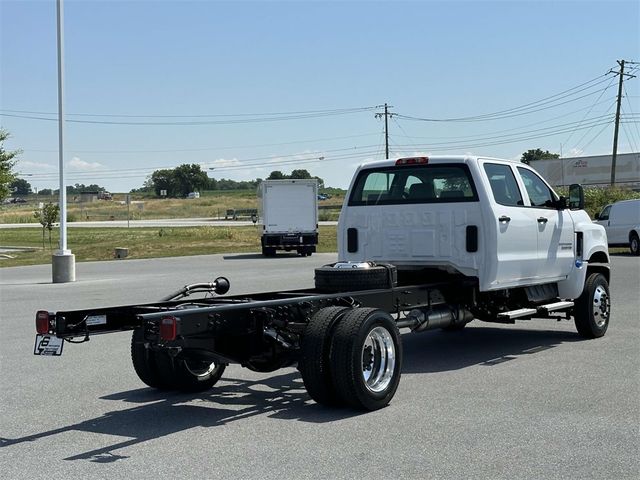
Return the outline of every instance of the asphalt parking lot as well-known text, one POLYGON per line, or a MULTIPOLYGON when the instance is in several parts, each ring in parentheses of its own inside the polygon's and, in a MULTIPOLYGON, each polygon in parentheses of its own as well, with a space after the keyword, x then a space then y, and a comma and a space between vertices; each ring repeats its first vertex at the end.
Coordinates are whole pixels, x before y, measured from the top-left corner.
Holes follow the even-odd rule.
POLYGON ((640 470, 640 258, 623 255, 612 256, 612 283, 613 315, 606 337, 587 341, 578 337, 572 321, 526 320, 512 326, 473 322, 459 333, 429 332, 403 335, 405 353, 403 375, 398 391, 389 407, 370 413, 326 409, 309 400, 296 369, 289 368, 270 374, 257 374, 232 365, 212 391, 195 395, 157 393, 140 382, 131 367, 129 333, 101 335, 82 345, 66 344, 61 358, 33 356, 35 312, 39 309, 57 310, 153 301, 187 283, 210 280, 222 274, 231 280, 231 294, 313 286, 313 268, 335 260, 333 253, 304 258, 284 255, 269 259, 247 254, 78 263, 75 284, 51 284, 51 266, 0 268, 0 337, 0 470, 5 478, 130 478, 305 479, 310 478, 507 479, 638 479, 640 470))

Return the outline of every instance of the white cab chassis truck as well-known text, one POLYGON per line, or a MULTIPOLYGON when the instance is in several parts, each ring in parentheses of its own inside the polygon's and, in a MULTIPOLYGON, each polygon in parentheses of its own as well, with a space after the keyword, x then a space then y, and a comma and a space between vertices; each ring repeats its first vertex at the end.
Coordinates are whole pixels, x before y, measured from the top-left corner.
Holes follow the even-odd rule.
POLYGON ((263 180, 258 189, 259 210, 258 214, 262 225, 261 240, 262 252, 264 256, 274 256, 277 250, 294 251, 303 256, 311 255, 315 251, 318 240, 318 194, 317 179, 286 179, 284 180, 263 180))
POLYGON ((384 407, 394 396, 400 380, 403 356, 400 328, 416 333, 438 328, 454 334, 474 319, 501 324, 536 318, 574 321, 578 335, 589 340, 606 334, 611 311, 609 289, 610 271, 605 228, 592 222, 583 210, 584 199, 580 185, 571 185, 569 198, 559 197, 535 171, 522 163, 483 157, 453 156, 405 158, 365 164, 356 171, 342 209, 338 229, 339 262, 315 269, 315 288, 240 295, 225 295, 231 287, 226 277, 187 286, 155 303, 52 312, 45 310, 36 313, 36 343, 33 352, 38 355, 60 355, 65 341, 81 343, 94 335, 131 329, 131 360, 141 381, 158 390, 203 391, 213 387, 231 362, 260 373, 297 365, 310 398, 327 406, 374 410, 384 407))

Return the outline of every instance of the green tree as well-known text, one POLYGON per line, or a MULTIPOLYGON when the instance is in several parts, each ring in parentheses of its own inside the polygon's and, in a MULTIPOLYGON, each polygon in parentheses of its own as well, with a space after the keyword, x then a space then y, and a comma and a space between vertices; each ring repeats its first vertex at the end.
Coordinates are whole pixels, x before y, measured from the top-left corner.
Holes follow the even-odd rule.
POLYGON ((14 151, 6 151, 4 148, 4 141, 9 137, 9 133, 1 128, 0 131, 0 202, 7 198, 11 192, 10 187, 17 177, 13 172, 13 168, 16 162, 15 157, 22 152, 18 150, 14 151))
POLYGON ((288 177, 292 179, 311 179, 312 177, 310 173, 305 169, 294 169, 288 177))
POLYGON ((559 158, 560 156, 559 154, 551 153, 548 150, 544 151, 538 148, 534 150, 529 150, 523 153, 521 158, 521 162, 528 164, 532 161, 536 160, 555 159, 559 158))
POLYGON ((49 202, 43 206, 42 210, 38 210, 34 211, 34 216, 42 226, 42 240, 43 250, 45 247, 45 230, 48 230, 49 234, 49 238, 50 250, 52 247, 51 232, 53 228, 53 224, 58 220, 59 209, 59 205, 49 202))
POLYGON ((206 172, 202 171, 201 166, 197 164, 183 164, 173 170, 174 179, 179 195, 186 196, 191 192, 198 191, 205 188, 209 184, 209 179, 206 172))
POLYGON ((157 196, 160 196, 162 190, 166 190, 167 196, 172 197, 177 196, 177 187, 172 169, 163 169, 161 170, 157 170, 152 173, 150 180, 150 184, 157 196))
POLYGON ((287 177, 280 171, 272 171, 268 177, 266 178, 270 180, 275 180, 286 179, 287 177))
POLYGON ((30 184, 25 180, 20 178, 16 178, 10 185, 10 190, 12 191, 17 195, 28 195, 32 193, 32 188, 30 184))

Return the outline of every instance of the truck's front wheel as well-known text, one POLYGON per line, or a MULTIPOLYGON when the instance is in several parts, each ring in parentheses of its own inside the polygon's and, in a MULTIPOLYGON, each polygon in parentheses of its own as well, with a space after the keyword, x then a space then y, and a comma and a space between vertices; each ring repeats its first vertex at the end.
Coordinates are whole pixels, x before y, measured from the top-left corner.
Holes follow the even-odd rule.
POLYGON ((357 308, 346 313, 337 326, 332 339, 331 350, 331 372, 333 383, 339 398, 343 403, 359 409, 376 410, 385 406, 390 402, 396 391, 400 380, 402 363, 402 347, 399 330, 389 314, 381 310, 370 308, 357 308))
POLYGON ((609 323, 611 307, 610 297, 608 283, 605 277, 599 273, 592 273, 587 278, 583 292, 580 297, 576 300, 574 310, 574 319, 577 331, 583 338, 596 338, 601 337, 606 333, 609 323))

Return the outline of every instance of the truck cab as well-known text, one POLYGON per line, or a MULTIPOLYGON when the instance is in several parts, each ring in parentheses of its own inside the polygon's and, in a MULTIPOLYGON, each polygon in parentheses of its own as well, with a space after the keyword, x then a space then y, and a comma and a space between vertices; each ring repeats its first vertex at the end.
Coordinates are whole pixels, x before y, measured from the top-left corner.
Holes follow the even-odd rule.
POLYGON ((608 263, 606 234, 603 228, 593 223, 581 208, 568 209, 566 200, 557 194, 536 171, 521 162, 476 156, 405 157, 361 165, 353 179, 340 216, 338 235, 339 260, 349 262, 374 261, 396 265, 399 270, 432 269, 477 278, 480 292, 539 285, 555 284, 565 298, 576 298, 582 290, 586 273, 585 263, 593 257, 600 263, 608 263))

